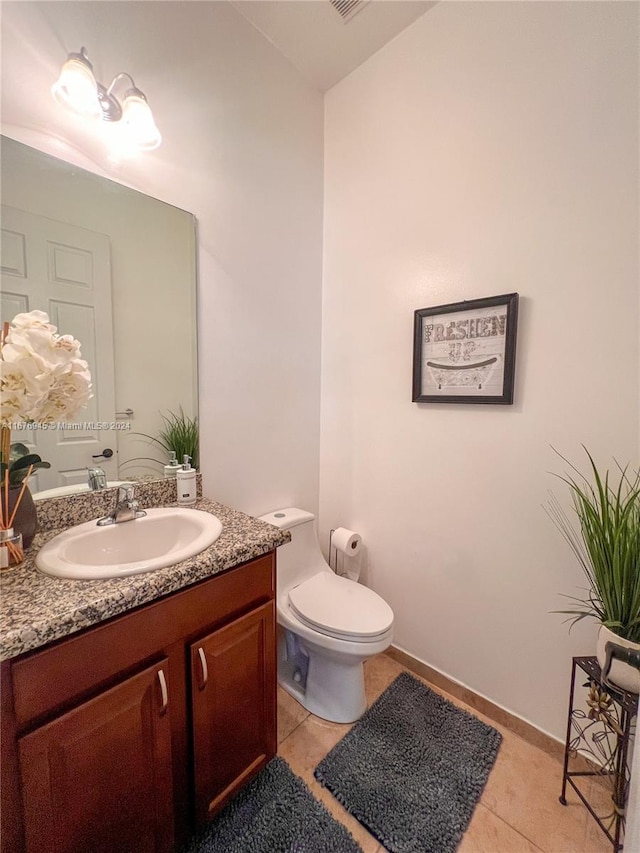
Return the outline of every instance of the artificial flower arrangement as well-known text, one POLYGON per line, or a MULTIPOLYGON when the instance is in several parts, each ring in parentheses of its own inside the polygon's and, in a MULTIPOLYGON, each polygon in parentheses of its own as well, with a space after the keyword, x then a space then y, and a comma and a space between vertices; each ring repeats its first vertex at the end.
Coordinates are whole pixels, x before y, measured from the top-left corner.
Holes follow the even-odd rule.
MULTIPOLYGON (((8 531, 12 526, 32 472, 35 468, 49 468, 50 464, 20 445, 11 446, 11 427, 15 423, 49 424, 72 419, 87 403, 92 396, 91 377, 87 362, 81 358, 80 343, 69 335, 59 335, 55 326, 50 324, 48 315, 41 310, 16 315, 12 321, 4 323, 0 339, 0 531, 8 531), (10 487, 22 485, 12 511, 9 507, 10 487)), ((3 543, 10 550, 9 562, 14 565, 22 560, 21 545, 10 544, 11 540, 5 534, 3 543)))

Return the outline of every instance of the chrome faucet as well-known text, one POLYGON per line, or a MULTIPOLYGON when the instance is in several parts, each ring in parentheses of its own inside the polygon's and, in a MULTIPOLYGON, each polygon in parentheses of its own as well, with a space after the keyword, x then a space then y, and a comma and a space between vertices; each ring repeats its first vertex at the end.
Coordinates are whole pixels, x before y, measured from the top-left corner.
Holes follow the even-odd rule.
POLYGON ((102 490, 107 488, 107 477, 105 471, 99 467, 92 468, 88 468, 88 484, 91 491, 95 491, 102 490))
POLYGON ((97 526, 103 526, 131 521, 146 516, 146 512, 139 509, 138 501, 134 499, 134 485, 131 483, 124 483, 118 487, 116 503, 113 512, 97 521, 97 526))

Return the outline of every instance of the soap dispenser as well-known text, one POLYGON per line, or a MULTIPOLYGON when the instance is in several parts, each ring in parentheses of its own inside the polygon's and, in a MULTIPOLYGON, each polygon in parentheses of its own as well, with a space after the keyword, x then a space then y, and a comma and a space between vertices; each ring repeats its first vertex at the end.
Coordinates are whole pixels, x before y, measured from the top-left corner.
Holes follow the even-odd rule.
POLYGON ((182 467, 178 461, 176 457, 176 452, 172 450, 173 451, 169 451, 169 459, 168 463, 164 467, 164 478, 175 478, 178 470, 182 467))
POLYGON ((176 473, 177 485, 177 502, 181 505, 190 505, 195 504, 197 498, 196 493, 196 470, 190 465, 191 457, 186 454, 183 457, 183 463, 176 473))

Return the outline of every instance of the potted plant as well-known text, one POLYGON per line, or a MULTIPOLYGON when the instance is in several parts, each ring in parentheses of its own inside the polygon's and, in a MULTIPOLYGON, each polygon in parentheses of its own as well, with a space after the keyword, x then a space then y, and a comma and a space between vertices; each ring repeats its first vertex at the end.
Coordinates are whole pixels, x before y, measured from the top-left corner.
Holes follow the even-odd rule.
POLYGON ((183 456, 187 455, 191 458, 194 469, 199 467, 199 435, 197 417, 189 418, 180 407, 178 414, 170 411, 166 414, 160 413, 165 425, 160 430, 155 442, 166 451, 175 451, 178 462, 182 462, 183 456))
POLYGON ((157 449, 162 451, 163 459, 159 460, 152 457, 136 457, 128 460, 122 465, 127 465, 137 461, 150 461, 162 468, 167 462, 170 451, 175 452, 178 463, 182 463, 184 455, 188 455, 194 468, 199 468, 199 433, 197 416, 189 417, 180 406, 178 414, 172 411, 165 413, 160 412, 163 424, 156 437, 143 433, 132 433, 144 438, 157 449))
MULTIPOLYGON (((578 522, 577 528, 553 494, 548 508, 550 516, 568 543, 583 569, 588 583, 585 597, 568 596, 575 605, 572 610, 558 611, 569 616, 572 625, 586 617, 592 617, 601 623, 597 645, 597 655, 601 668, 605 660, 605 646, 608 640, 625 647, 640 650, 640 471, 631 471, 629 465, 621 467, 612 475, 608 471, 600 472, 588 450, 584 447, 591 467, 591 480, 561 456, 572 470, 573 474, 557 475, 569 487, 574 511, 578 522)), ((609 677, 612 682, 626 690, 640 693, 640 672, 626 663, 614 661, 609 677)))

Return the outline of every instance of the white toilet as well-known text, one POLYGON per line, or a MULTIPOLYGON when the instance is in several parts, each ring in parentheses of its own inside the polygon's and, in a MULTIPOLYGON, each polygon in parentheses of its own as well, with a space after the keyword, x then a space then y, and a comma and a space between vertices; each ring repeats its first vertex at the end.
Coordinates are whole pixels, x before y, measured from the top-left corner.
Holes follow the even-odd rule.
POLYGON ((366 708, 363 662, 370 657, 385 650, 392 642, 393 611, 381 597, 367 587, 333 573, 322 555, 314 528, 314 514, 300 509, 287 508, 261 516, 261 520, 291 532, 291 542, 279 547, 277 557, 277 619, 280 627, 278 634, 278 680, 281 686, 313 714, 334 722, 352 722, 359 718, 366 708))

